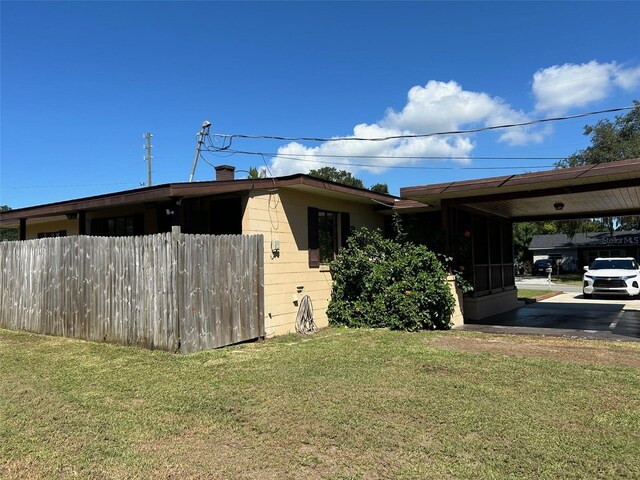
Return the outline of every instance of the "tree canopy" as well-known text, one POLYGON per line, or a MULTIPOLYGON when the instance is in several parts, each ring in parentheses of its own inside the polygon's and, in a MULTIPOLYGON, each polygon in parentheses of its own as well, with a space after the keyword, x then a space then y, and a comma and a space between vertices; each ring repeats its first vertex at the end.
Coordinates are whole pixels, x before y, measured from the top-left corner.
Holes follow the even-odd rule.
MULTIPOLYGON (((330 181, 358 188, 366 188, 362 180, 354 176, 350 172, 343 170, 339 170, 333 167, 323 167, 318 169, 312 169, 309 171, 309 175, 330 181)), ((369 188, 369 190, 379 193, 389 194, 388 184, 384 183, 376 183, 369 188)))
POLYGON ((640 158, 640 101, 634 101, 635 108, 624 114, 616 115, 614 122, 608 119, 600 120, 594 125, 588 125, 584 127, 584 135, 591 137, 591 145, 575 153, 555 164, 560 168, 603 163, 632 158, 640 158))
POLYGON ((309 175, 331 181, 358 188, 366 188, 363 183, 359 178, 353 176, 350 172, 343 170, 339 170, 333 167, 324 167, 317 169, 312 169, 309 171, 309 175))
MULTIPOLYGON (((16 228, 0 227, 0 241, 5 240, 18 240, 18 232, 16 228)), ((12 209, 8 205, 0 205, 0 212, 8 211, 12 209)))
POLYGON ((374 192, 380 193, 389 194, 388 184, 384 183, 376 183, 370 187, 370 190, 374 192))

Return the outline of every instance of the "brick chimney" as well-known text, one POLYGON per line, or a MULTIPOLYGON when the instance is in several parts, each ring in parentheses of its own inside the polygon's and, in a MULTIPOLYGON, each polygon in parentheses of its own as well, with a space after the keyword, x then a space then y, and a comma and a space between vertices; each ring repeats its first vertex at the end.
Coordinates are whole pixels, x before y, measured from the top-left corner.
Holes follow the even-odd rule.
POLYGON ((226 165, 215 166, 216 174, 216 181, 222 181, 235 180, 234 176, 235 168, 234 166, 226 165))

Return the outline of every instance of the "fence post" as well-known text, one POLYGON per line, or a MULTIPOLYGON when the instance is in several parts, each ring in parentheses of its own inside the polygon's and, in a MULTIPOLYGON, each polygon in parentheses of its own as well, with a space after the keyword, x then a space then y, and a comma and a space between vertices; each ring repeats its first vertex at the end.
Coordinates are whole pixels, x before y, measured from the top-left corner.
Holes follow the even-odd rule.
POLYGON ((181 226, 173 226, 170 237, 171 243, 171 269, 172 269, 170 277, 171 281, 172 308, 171 315, 171 321, 173 333, 173 340, 171 349, 176 353, 181 347, 182 329, 180 317, 182 301, 181 297, 182 289, 182 274, 181 272, 182 266, 179 261, 180 255, 181 226))
POLYGON ((257 238, 257 267, 256 271, 257 279, 257 285, 259 298, 258 303, 257 321, 259 322, 259 337, 264 338, 266 334, 265 329, 265 318, 264 320, 265 310, 264 285, 264 236, 260 234, 257 238))

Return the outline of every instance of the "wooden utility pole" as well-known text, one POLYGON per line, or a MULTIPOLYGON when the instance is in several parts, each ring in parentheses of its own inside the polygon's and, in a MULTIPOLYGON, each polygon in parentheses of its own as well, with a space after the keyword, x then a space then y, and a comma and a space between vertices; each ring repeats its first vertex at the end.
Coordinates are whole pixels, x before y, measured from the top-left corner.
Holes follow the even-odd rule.
POLYGON ((151 163, 153 156, 152 158, 151 151, 152 146, 151 143, 151 137, 154 136, 150 133, 145 133, 144 137, 147 141, 146 148, 147 152, 146 156, 146 160, 148 164, 148 182, 147 186, 152 186, 152 174, 151 163))
POLYGON ((212 123, 207 120, 205 120, 202 125, 200 132, 197 133, 198 140, 192 168, 191 173, 189 178, 189 182, 193 181, 198 159, 200 155, 202 146, 204 142, 204 137, 209 135, 209 130, 212 123))

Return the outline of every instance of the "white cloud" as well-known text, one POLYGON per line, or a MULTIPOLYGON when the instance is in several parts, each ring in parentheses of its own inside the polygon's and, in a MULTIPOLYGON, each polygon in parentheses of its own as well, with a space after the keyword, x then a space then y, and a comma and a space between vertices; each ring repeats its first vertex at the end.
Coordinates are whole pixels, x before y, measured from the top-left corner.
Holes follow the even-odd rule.
POLYGON ((621 69, 616 74, 614 81, 616 85, 625 90, 630 91, 640 88, 640 67, 635 67, 637 68, 621 69))
POLYGON ((616 88, 630 91, 640 86, 640 68, 624 68, 615 62, 605 63, 591 62, 581 64, 572 64, 556 65, 543 69, 538 70, 534 75, 532 88, 536 101, 536 107, 538 111, 560 114, 574 107, 581 107, 593 102, 606 98, 616 88))
MULTIPOLYGON (((351 137, 370 138, 459 130, 477 126, 488 126, 503 123, 512 123, 526 120, 526 114, 512 109, 502 99, 480 92, 467 91, 454 81, 446 82, 430 81, 424 86, 415 86, 409 90, 406 104, 399 113, 389 108, 381 121, 373 124, 360 124, 355 126, 351 137)), ((405 157, 428 156, 463 157, 454 161, 464 164, 470 163, 470 156, 474 147, 470 135, 454 135, 392 140, 381 142, 366 142, 345 140, 323 143, 315 147, 306 147, 298 143, 289 143, 278 150, 279 156, 272 161, 271 171, 277 176, 326 166, 326 162, 340 163, 334 167, 354 172, 360 169, 378 173, 390 166, 413 165, 422 160, 405 157), (369 155, 389 158, 376 158, 376 167, 362 167, 363 163, 373 163, 370 158, 357 158, 369 155), (330 155, 348 156, 350 158, 335 158, 330 155)), ((510 129, 503 132, 498 139, 510 144, 521 144, 540 141, 542 136, 530 129, 510 129)))
MULTIPOLYGON (((455 81, 444 82, 432 80, 423 86, 414 86, 407 92, 407 102, 400 111, 388 108, 381 120, 371 124, 362 123, 355 126, 351 137, 372 138, 451 131, 524 122, 552 114, 559 114, 605 98, 611 93, 621 89, 630 92, 640 88, 640 67, 626 68, 615 62, 605 63, 593 61, 587 63, 557 65, 538 70, 533 76, 532 89, 535 100, 535 109, 528 113, 513 108, 504 100, 488 93, 466 90, 455 81)), ((276 175, 304 172, 330 165, 353 172, 360 170, 381 173, 391 166, 425 165, 426 160, 406 157, 448 157, 461 164, 471 164, 474 147, 471 134, 403 139, 375 142, 342 140, 322 143, 316 146, 308 147, 296 142, 288 144, 278 149, 279 156, 272 160, 271 171, 276 175), (362 166, 375 162, 375 166, 362 166), (365 156, 377 156, 375 160, 365 156)), ((510 145, 524 145, 541 142, 552 133, 553 127, 548 124, 498 130, 498 141, 510 145)), ((431 159, 435 163, 441 160, 431 159)))

